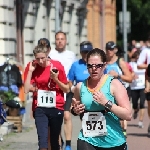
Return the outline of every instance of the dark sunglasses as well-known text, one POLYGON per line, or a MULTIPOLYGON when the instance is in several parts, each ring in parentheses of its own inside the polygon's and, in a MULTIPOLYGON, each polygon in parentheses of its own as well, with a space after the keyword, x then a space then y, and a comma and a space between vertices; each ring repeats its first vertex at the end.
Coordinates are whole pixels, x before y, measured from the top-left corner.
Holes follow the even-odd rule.
POLYGON ((106 64, 87 64, 87 68, 89 68, 87 69, 95 67, 97 70, 97 68, 101 68, 106 64))

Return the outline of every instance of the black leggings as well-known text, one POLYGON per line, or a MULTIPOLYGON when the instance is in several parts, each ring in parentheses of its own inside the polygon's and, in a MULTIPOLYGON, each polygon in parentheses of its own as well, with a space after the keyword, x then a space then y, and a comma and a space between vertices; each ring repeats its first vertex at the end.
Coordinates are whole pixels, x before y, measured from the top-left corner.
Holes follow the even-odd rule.
POLYGON ((77 144, 77 150, 127 150, 127 144, 125 143, 120 146, 113 147, 109 148, 104 148, 96 147, 90 144, 85 141, 78 139, 77 144))
POLYGON ((146 99, 144 91, 144 89, 140 89, 138 90, 131 90, 131 95, 132 99, 133 109, 138 109, 138 101, 140 98, 140 109, 143 109, 144 107, 145 99, 146 99))
POLYGON ((38 137, 38 141, 39 149, 44 148, 48 149, 48 127, 50 127, 50 136, 51 150, 60 150, 59 141, 59 135, 61 131, 61 124, 62 126, 64 112, 63 111, 56 108, 36 108, 34 112, 35 122, 37 130, 38 137))

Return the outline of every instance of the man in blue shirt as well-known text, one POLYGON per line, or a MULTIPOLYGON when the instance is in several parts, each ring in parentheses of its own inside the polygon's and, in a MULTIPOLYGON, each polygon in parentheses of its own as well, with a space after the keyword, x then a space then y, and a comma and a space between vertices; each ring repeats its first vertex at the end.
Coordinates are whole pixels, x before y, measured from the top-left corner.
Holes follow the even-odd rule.
MULTIPOLYGON (((89 74, 87 69, 86 60, 87 53, 93 49, 92 43, 88 41, 85 41, 81 43, 80 46, 80 53, 82 58, 79 60, 73 63, 70 69, 68 74, 68 78, 72 87, 78 83, 83 81, 89 77, 89 74)), ((73 92, 73 87, 71 91, 73 92)))

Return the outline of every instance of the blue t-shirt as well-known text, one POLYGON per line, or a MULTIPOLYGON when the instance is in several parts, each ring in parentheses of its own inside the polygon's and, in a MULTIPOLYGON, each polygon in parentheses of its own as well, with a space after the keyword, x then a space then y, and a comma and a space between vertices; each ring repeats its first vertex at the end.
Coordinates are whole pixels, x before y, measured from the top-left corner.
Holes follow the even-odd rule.
POLYGON ((108 74, 109 72, 113 70, 120 75, 122 75, 122 71, 118 65, 116 61, 115 63, 111 64, 107 64, 106 67, 105 71, 104 69, 104 74, 108 74))
POLYGON ((68 79, 74 83, 75 81, 75 85, 76 84, 83 81, 89 77, 89 74, 87 69, 86 62, 81 59, 73 63, 69 71, 68 75, 68 79))

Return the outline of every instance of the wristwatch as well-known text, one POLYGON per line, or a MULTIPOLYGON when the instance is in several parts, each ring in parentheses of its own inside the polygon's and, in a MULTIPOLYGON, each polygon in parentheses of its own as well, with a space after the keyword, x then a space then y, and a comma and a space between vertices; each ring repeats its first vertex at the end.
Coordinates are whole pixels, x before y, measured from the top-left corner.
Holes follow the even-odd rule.
POLYGON ((113 104, 110 100, 105 104, 105 108, 109 110, 111 110, 113 104))

